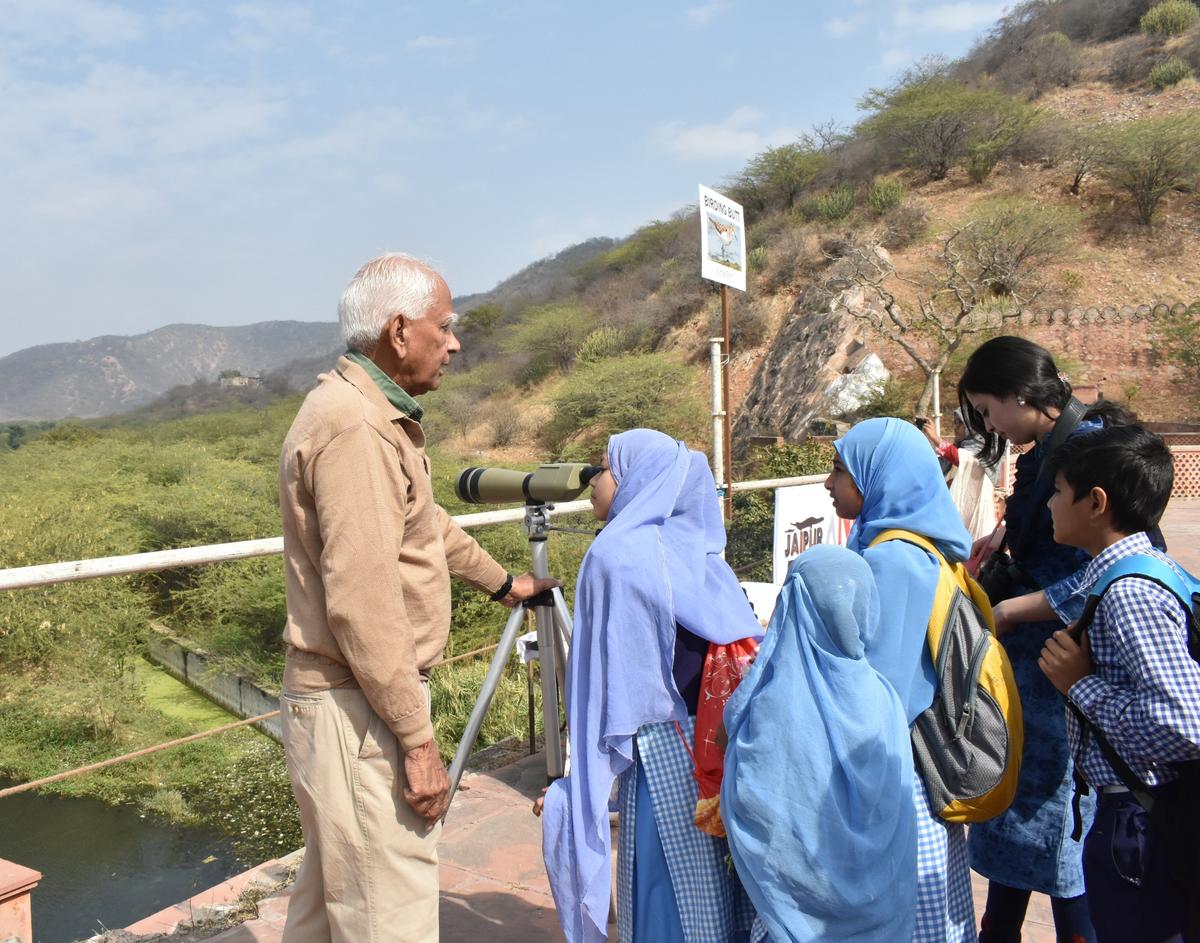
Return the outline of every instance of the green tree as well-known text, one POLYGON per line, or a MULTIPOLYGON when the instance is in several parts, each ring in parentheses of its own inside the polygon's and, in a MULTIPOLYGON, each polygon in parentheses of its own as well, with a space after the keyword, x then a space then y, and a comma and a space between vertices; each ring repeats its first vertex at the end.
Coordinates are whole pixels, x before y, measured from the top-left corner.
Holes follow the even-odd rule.
POLYGON ((798 198, 817 176, 831 165, 832 157, 806 141, 770 147, 754 157, 735 180, 732 188, 734 196, 747 207, 760 213, 780 209, 790 210, 794 207, 798 198))
POLYGON ((526 381, 538 380, 554 369, 566 371, 571 367, 578 349, 591 330, 594 320, 591 312, 574 302, 562 302, 538 306, 526 309, 517 323, 510 329, 504 348, 511 353, 527 353, 532 355, 525 374, 526 381))
POLYGON ((1098 172, 1109 184, 1125 192, 1133 203, 1138 219, 1145 225, 1151 225, 1162 198, 1173 190, 1191 187, 1200 171, 1200 116, 1190 113, 1163 117, 1141 119, 1109 127, 1102 134, 1103 149, 1099 159, 1098 172))
POLYGON ((873 90, 862 101, 859 106, 875 112, 858 125, 860 133, 873 140, 883 152, 898 154, 905 165, 923 170, 931 180, 942 180, 953 166, 973 153, 977 161, 987 157, 994 164, 1028 127, 1037 113, 1033 108, 999 92, 974 88, 942 76, 934 76, 888 90, 873 90))

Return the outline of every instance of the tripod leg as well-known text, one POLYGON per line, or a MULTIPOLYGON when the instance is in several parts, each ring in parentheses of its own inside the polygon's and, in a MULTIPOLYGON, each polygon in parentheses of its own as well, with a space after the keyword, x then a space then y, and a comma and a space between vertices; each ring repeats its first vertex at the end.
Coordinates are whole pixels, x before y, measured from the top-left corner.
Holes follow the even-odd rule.
POLYGON ((535 609, 538 627, 539 657, 546 767, 548 782, 565 775, 562 741, 559 731, 559 672, 558 643, 554 609, 550 606, 540 606, 535 609))
POLYGON ((469 757, 507 661, 511 655, 525 616, 525 608, 517 607, 510 613, 501 638, 486 675, 479 695, 474 706, 449 771, 450 787, 450 801, 452 801, 469 757))
POLYGON ((565 598, 560 588, 553 588, 552 593, 555 611, 558 618, 559 627, 563 635, 568 648, 570 643, 572 632, 572 620, 571 613, 565 602, 565 598))

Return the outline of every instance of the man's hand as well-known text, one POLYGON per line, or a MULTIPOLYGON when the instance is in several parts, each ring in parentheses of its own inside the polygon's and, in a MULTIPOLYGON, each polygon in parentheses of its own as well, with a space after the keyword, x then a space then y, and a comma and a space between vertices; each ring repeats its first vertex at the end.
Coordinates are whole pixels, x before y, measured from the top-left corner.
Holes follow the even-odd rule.
POLYGON ((404 770, 406 783, 403 790, 403 797, 410 807, 432 827, 448 810, 450 782, 434 741, 430 740, 404 754, 404 770))
POLYGON ((1087 634, 1083 634, 1082 645, 1076 642, 1071 636, 1067 628, 1055 632, 1046 642, 1038 661, 1039 667, 1059 692, 1066 695, 1072 686, 1084 677, 1093 673, 1093 664, 1090 651, 1090 644, 1087 634))
POLYGON ((500 600, 501 604, 508 608, 513 608, 520 603, 550 589, 563 587, 561 581, 553 578, 537 578, 530 571, 514 578, 508 594, 500 600))

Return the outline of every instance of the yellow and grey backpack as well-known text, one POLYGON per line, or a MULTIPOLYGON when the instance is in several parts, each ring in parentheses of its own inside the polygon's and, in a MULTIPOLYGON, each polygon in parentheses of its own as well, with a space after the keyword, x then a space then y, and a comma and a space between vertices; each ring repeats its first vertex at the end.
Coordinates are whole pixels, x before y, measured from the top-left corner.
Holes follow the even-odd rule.
POLYGON ((1016 794, 1023 748, 1023 717, 1019 696, 1007 654, 994 637, 994 621, 987 596, 961 563, 949 564, 928 539, 905 530, 888 530, 876 537, 871 546, 892 540, 903 540, 927 551, 939 561, 940 571, 927 637, 939 685, 932 705, 917 717, 911 731, 915 766, 924 783, 933 807, 946 821, 968 823, 985 821, 1005 812, 1016 794))

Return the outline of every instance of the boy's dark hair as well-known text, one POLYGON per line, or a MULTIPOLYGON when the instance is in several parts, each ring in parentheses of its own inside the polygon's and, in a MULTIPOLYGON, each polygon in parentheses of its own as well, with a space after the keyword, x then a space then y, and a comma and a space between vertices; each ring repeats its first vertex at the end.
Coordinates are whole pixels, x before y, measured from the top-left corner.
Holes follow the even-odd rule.
POLYGON ((1169 500, 1173 485, 1173 460, 1168 447, 1162 439, 1138 424, 1109 427, 1069 437, 1046 459, 1046 474, 1061 474, 1072 489, 1077 501, 1087 497, 1093 487, 1101 487, 1107 494, 1114 527, 1122 533, 1131 534, 1149 530, 1157 525, 1169 500))
MULTIPOLYGON (((989 432, 982 418, 969 401, 968 394, 989 394, 1002 399, 1009 396, 1019 397, 1046 416, 1058 416, 1072 397, 1072 387, 1059 371, 1050 353, 1038 344, 1021 337, 1002 335, 985 342, 970 355, 958 385, 958 398, 968 432, 979 436, 984 443, 978 458, 986 465, 994 466, 1004 454, 1005 439, 994 432, 989 432)), ((1084 418, 1098 418, 1107 426, 1129 423, 1133 418, 1117 404, 1102 400, 1089 406, 1084 418)))

